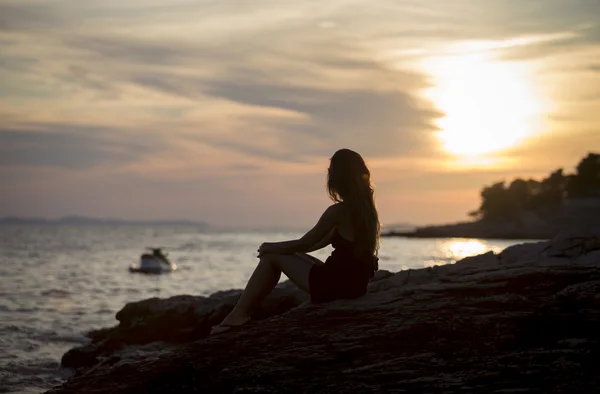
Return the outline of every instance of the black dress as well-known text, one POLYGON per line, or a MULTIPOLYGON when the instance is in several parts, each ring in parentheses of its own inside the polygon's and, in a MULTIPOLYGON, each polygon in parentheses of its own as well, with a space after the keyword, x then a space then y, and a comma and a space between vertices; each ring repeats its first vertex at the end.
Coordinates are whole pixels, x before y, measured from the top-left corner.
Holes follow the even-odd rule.
POLYGON ((354 255, 354 243, 342 237, 336 228, 333 233, 331 243, 334 249, 330 257, 328 257, 324 264, 318 265, 314 265, 311 269, 309 275, 309 288, 312 303, 320 303, 332 301, 340 299, 352 299, 360 297, 366 294, 369 281, 372 278, 377 266, 377 257, 373 256, 369 256, 360 258, 354 255))

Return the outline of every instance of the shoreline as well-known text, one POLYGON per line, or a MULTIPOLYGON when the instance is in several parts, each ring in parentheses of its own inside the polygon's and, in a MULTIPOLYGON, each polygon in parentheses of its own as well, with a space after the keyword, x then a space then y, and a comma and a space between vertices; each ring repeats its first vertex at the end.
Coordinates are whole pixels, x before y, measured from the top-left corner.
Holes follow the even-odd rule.
POLYGON ((550 240, 563 232, 579 232, 597 228, 597 219, 600 215, 600 198, 588 198, 586 199, 571 199, 563 204, 552 209, 543 211, 524 210, 502 217, 486 218, 443 224, 418 226, 410 228, 392 228, 380 235, 384 237, 429 238, 469 238, 505 240, 550 240))
POLYGON ((396 237, 398 238, 421 239, 448 239, 455 238, 476 239, 487 240, 491 241, 495 240, 508 241, 547 241, 551 239, 551 237, 542 238, 533 236, 529 234, 495 235, 467 235, 458 233, 453 235, 445 235, 421 233, 417 231, 406 232, 388 231, 390 232, 381 233, 381 238, 392 238, 396 237))

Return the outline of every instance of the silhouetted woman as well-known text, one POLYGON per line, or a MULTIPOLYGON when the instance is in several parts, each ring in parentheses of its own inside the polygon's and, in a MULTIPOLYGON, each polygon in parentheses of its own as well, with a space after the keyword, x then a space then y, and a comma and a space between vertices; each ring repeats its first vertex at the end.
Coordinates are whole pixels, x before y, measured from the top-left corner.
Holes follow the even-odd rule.
POLYGON ((380 225, 374 199, 374 190, 370 180, 370 172, 361 156, 348 148, 336 151, 330 160, 327 187, 329 196, 335 203, 327 208, 315 226, 300 239, 273 243, 263 243, 258 250, 259 263, 248 282, 235 307, 221 324, 213 327, 211 334, 222 332, 247 322, 254 308, 258 306, 277 284, 282 272, 300 288, 310 294, 311 302, 319 303, 342 299, 351 299, 366 295, 369 280, 378 268, 378 254, 380 225), (318 259, 305 253, 320 249, 330 244, 335 249, 324 264, 318 259))

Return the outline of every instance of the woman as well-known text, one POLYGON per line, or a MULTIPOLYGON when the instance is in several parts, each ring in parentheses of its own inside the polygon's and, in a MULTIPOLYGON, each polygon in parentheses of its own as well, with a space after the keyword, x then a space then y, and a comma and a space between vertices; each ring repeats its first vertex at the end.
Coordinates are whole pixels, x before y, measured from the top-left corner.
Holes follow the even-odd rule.
POLYGON ((366 294, 369 280, 378 268, 378 257, 380 225, 374 201, 374 190, 370 180, 370 173, 362 157, 357 153, 348 149, 340 149, 330 159, 327 187, 329 196, 335 203, 327 208, 315 226, 300 239, 274 243, 263 243, 258 250, 259 263, 247 284, 235 307, 221 324, 213 327, 211 334, 219 333, 244 324, 249 321, 252 310, 269 294, 279 281, 282 272, 300 288, 310 294, 311 302, 319 303, 342 299, 353 299, 366 294), (307 253, 324 247, 331 243, 334 250, 324 263, 307 253))

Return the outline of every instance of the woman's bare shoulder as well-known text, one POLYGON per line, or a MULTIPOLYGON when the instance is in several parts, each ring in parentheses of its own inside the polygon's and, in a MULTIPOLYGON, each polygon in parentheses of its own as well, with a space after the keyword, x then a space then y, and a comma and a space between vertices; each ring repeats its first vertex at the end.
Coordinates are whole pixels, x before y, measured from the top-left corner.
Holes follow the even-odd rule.
POLYGON ((336 202, 328 207, 326 211, 326 212, 330 212, 330 213, 341 217, 345 212, 345 207, 343 203, 344 202, 336 202))
POLYGON ((344 208, 342 203, 335 203, 331 205, 323 212, 322 217, 324 219, 331 223, 335 223, 336 225, 342 221, 344 216, 344 208))

